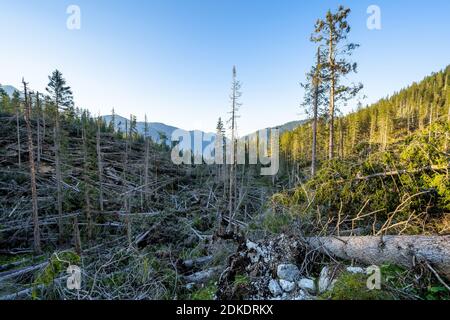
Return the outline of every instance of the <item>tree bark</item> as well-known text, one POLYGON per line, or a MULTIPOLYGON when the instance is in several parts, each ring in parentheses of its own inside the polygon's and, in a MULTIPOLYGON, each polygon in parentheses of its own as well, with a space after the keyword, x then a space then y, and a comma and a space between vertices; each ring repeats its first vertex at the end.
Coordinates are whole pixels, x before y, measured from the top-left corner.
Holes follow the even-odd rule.
POLYGON ((334 126, 335 104, 335 89, 336 81, 335 77, 334 52, 333 36, 333 32, 334 31, 330 30, 329 49, 329 61, 331 73, 330 95, 329 108, 329 114, 330 118, 329 127, 329 160, 333 159, 334 155, 334 126))
POLYGON ((17 141, 18 147, 17 145, 18 157, 18 163, 19 169, 21 166, 21 147, 20 128, 20 119, 19 115, 20 109, 19 111, 20 106, 19 102, 16 106, 16 127, 17 141))
POLYGON ((60 148, 61 144, 60 143, 60 134, 61 134, 60 130, 59 107, 59 103, 56 99, 55 106, 55 122, 54 135, 55 157, 55 171, 57 187, 57 201, 58 221, 59 239, 60 245, 63 241, 63 234, 62 213, 63 215, 62 208, 62 178, 61 169, 60 148))
POLYGON ((101 146, 100 141, 101 143, 100 130, 100 117, 97 122, 97 130, 96 141, 97 161, 98 172, 99 184, 99 204, 100 212, 104 212, 103 201, 103 170, 102 161, 101 146))
POLYGON ((313 136, 312 139, 312 153, 311 174, 313 178, 316 173, 316 161, 317 139, 317 128, 319 96, 320 71, 320 46, 317 51, 317 57, 316 74, 314 80, 314 98, 313 115, 312 131, 313 136))
POLYGON ((89 171, 88 162, 88 155, 87 140, 85 124, 83 123, 82 133, 83 147, 83 156, 84 168, 83 177, 85 185, 84 191, 85 201, 85 210, 87 222, 88 226, 87 225, 88 233, 88 240, 91 241, 92 239, 92 215, 91 211, 90 192, 88 177, 88 169, 89 171))
POLYGON ((349 260, 354 259, 366 264, 380 265, 386 263, 396 264, 408 268, 413 267, 416 262, 426 262, 434 267, 450 281, 450 236, 385 236, 381 237, 371 236, 362 236, 360 237, 314 237, 306 238, 305 242, 309 247, 342 259, 349 260))
POLYGON ((39 172, 40 165, 41 161, 41 153, 42 149, 41 142, 41 125, 40 121, 41 113, 41 108, 39 96, 39 92, 37 92, 36 95, 36 112, 37 132, 37 171, 39 172))
POLYGON ((25 118, 27 130, 29 160, 31 182, 32 204, 33 233, 34 248, 35 254, 40 254, 42 250, 41 249, 41 245, 39 225, 38 206, 37 198, 36 175, 35 165, 34 158, 34 149, 32 137, 31 118, 31 111, 30 102, 28 96, 27 87, 25 81, 23 81, 24 86, 25 104, 25 109, 26 111, 25 118))

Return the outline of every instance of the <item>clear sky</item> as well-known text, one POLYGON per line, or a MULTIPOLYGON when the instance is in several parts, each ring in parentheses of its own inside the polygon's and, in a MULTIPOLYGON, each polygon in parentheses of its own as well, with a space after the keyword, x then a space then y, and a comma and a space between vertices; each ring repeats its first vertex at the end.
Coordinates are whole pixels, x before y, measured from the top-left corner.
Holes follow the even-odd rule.
MULTIPOLYGON (((303 94, 299 85, 314 59, 315 46, 308 41, 316 19, 323 16, 328 8, 335 10, 340 3, 353 9, 350 20, 352 28, 350 39, 362 45, 353 58, 359 65, 359 72, 356 78, 365 85, 366 103, 373 102, 433 72, 441 69, 450 63, 450 0, 357 0, 353 1, 247 0, 144 0, 140 1, 72 0, 0 0, 0 83, 19 87, 23 75, 33 89, 43 91, 47 83, 47 76, 56 68, 60 69, 73 89, 76 104, 95 113, 108 114, 113 107, 119 115, 127 116, 132 112, 142 121, 145 113, 153 121, 161 122, 183 128, 214 131, 218 116, 227 117, 232 66, 236 65, 243 92, 239 123, 240 133, 244 134, 266 127, 304 118, 304 113, 299 107, 303 94), (73 3, 81 8, 81 30, 66 29, 67 7, 73 3), (382 30, 367 30, 367 7, 374 4, 381 8, 382 30)), ((347 113, 354 107, 354 103, 341 109, 347 113)))

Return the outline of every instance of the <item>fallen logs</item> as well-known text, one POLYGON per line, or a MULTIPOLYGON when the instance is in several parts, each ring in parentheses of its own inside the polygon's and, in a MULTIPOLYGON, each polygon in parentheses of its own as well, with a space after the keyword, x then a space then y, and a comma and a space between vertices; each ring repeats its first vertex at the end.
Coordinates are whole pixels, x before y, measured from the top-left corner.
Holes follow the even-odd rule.
POLYGON ((391 236, 366 236, 344 237, 311 237, 304 239, 306 245, 313 249, 332 256, 346 260, 356 260, 369 265, 380 265, 386 263, 396 264, 408 268, 412 268, 418 263, 422 262, 431 265, 441 274, 450 280, 450 236, 391 236))

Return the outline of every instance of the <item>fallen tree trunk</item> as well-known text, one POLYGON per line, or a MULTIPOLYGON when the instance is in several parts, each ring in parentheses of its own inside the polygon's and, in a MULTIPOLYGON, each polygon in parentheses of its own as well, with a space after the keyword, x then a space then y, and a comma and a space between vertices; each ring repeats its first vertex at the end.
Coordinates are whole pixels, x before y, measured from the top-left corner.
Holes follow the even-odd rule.
POLYGON ((203 267, 203 266, 207 264, 213 260, 213 256, 203 256, 205 257, 200 257, 195 259, 185 260, 181 260, 177 261, 177 267, 181 270, 186 270, 203 267))
POLYGON ((350 237, 329 237, 311 237, 305 239, 306 244, 311 248, 342 259, 349 260, 354 259, 366 264, 373 265, 380 265, 384 263, 390 263, 395 264, 409 268, 414 266, 415 262, 426 262, 433 266, 450 281, 450 236, 388 236, 378 237, 372 236, 350 237))
POLYGON ((358 176, 353 180, 366 180, 371 179, 377 177, 384 177, 395 176, 407 173, 410 174, 414 174, 419 173, 425 171, 431 171, 429 170, 439 171, 446 170, 450 169, 450 168, 447 164, 447 166, 437 165, 431 165, 433 166, 428 166, 421 168, 409 170, 398 170, 386 172, 382 172, 369 175, 365 176, 358 176))
POLYGON ((43 268, 48 264, 48 262, 44 262, 33 266, 28 266, 24 268, 19 270, 15 270, 7 271, 0 273, 0 283, 7 280, 18 277, 43 268))
POLYGON ((183 279, 186 283, 205 283, 220 272, 222 268, 219 266, 215 267, 213 267, 209 269, 205 270, 189 275, 184 276, 183 279))

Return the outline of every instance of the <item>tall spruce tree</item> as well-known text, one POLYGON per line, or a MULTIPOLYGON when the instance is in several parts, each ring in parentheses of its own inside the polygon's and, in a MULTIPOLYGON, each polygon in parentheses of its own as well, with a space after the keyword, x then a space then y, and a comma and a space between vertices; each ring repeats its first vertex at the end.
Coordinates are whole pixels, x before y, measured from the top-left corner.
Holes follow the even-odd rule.
POLYGON ((305 83, 301 84, 305 91, 304 101, 303 101, 302 105, 310 115, 312 119, 312 135, 311 158, 311 175, 314 176, 316 172, 317 152, 317 138, 318 118, 323 112, 321 106, 325 104, 327 100, 325 93, 327 88, 326 83, 324 80, 325 76, 323 73, 322 61, 326 60, 319 45, 316 55, 316 62, 315 64, 307 75, 307 79, 305 83))
POLYGON ((316 22, 314 32, 311 37, 311 41, 323 45, 325 51, 328 57, 327 61, 323 66, 326 71, 326 81, 328 81, 329 87, 329 156, 331 160, 334 156, 334 123, 336 110, 336 106, 339 101, 347 101, 356 95, 362 88, 362 84, 347 84, 343 82, 349 74, 357 71, 357 64, 349 62, 348 58, 359 45, 347 42, 348 35, 351 29, 347 20, 351 10, 340 5, 336 13, 327 12, 325 19, 320 19, 316 22))
POLYGON ((38 205, 37 194, 36 177, 36 173, 34 157, 34 149, 32 132, 31 121, 31 100, 28 91, 27 83, 22 79, 24 90, 25 119, 27 130, 27 137, 28 145, 29 163, 31 184, 32 206, 33 233, 34 250, 38 255, 42 252, 41 248, 41 244, 39 224, 38 205))
POLYGON ((55 169, 57 188, 57 203, 58 219, 59 239, 61 243, 63 240, 63 226, 62 222, 63 208, 62 179, 61 164, 61 142, 60 109, 65 110, 68 108, 73 108, 73 99, 72 92, 69 86, 66 85, 66 81, 63 77, 61 71, 55 70, 49 78, 49 82, 46 89, 50 96, 54 110, 54 123, 55 127, 54 130, 55 164, 55 169))

